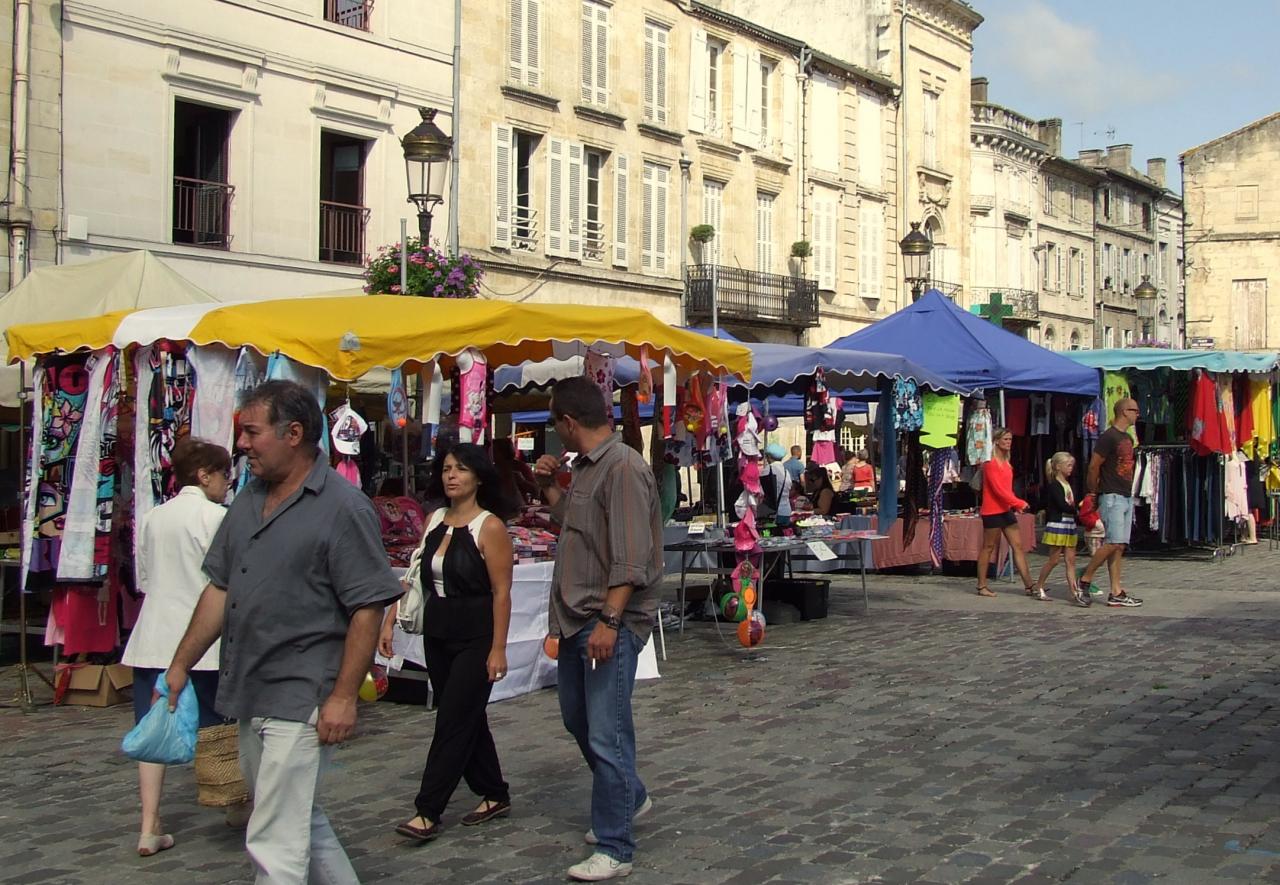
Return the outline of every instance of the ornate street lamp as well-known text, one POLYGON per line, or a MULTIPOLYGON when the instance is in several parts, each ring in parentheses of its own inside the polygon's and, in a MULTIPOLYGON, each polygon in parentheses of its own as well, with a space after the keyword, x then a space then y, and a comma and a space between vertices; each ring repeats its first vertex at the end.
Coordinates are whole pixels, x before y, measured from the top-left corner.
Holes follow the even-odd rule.
POLYGON ((434 122, 437 110, 432 108, 420 108, 421 122, 401 140, 406 168, 408 199, 418 210, 419 233, 422 246, 428 247, 433 210, 443 201, 442 191, 447 177, 453 142, 434 122))
POLYGON ((899 245, 904 263, 904 278, 911 288, 913 302, 918 300, 929 279, 930 267, 930 258, 933 245, 929 237, 920 231, 920 223, 912 222, 910 232, 900 241, 899 245))
POLYGON ((1143 337, 1148 344, 1151 338, 1151 325, 1155 315, 1158 290, 1149 280, 1149 275, 1144 274, 1141 282, 1134 288, 1134 296, 1137 301, 1137 313, 1142 320, 1143 330, 1143 337))

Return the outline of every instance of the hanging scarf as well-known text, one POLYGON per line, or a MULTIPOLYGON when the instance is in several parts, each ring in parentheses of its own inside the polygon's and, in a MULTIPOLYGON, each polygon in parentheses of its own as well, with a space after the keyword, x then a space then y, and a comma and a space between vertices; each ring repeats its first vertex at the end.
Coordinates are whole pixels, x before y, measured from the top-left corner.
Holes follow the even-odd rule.
POLYGON ((57 571, 58 581, 87 581, 105 579, 110 559, 109 541, 116 480, 116 445, 119 393, 119 356, 114 347, 108 347, 100 354, 93 355, 86 363, 89 379, 86 409, 78 444, 57 571))
POLYGON ((59 560, 76 454, 85 412, 90 378, 86 368, 87 354, 47 358, 38 394, 41 398, 41 416, 37 507, 34 523, 34 538, 30 571, 56 571, 59 560))

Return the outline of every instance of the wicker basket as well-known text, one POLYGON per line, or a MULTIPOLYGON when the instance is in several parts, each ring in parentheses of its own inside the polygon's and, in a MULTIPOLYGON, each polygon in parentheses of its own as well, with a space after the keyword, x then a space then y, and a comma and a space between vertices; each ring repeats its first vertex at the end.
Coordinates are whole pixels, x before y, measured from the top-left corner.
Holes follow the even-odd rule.
POLYGON ((224 807, 248 801, 248 791, 241 772, 238 753, 238 724, 223 724, 199 729, 195 760, 195 774, 198 790, 198 803, 205 806, 224 807))

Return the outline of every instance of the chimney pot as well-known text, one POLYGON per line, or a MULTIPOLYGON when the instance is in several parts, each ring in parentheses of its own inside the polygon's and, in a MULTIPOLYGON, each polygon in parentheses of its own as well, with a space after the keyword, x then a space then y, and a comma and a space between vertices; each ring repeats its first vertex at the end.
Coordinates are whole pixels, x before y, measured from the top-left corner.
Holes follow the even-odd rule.
POLYGON ((1132 170, 1132 144, 1118 144, 1107 147, 1106 158, 1106 165, 1110 168, 1122 171, 1132 170))
POLYGON ((987 78, 983 77, 976 77, 971 79, 971 101, 979 103, 988 103, 988 88, 989 82, 987 78))
POLYGON ((1151 158, 1147 160, 1147 176, 1156 182, 1156 184, 1163 188, 1166 184, 1166 158, 1151 158))

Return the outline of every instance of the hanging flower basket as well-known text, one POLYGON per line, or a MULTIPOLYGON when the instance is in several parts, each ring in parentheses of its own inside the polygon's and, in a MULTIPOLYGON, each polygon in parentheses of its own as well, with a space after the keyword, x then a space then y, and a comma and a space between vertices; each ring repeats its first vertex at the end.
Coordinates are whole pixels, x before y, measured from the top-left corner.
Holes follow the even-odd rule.
POLYGON ((472 298, 478 296, 483 270, 469 254, 451 255, 428 245, 424 247, 416 237, 407 241, 407 286, 403 292, 401 286, 401 251, 399 243, 381 246, 365 269, 365 292, 372 294, 401 294, 431 297, 456 298, 472 298))

